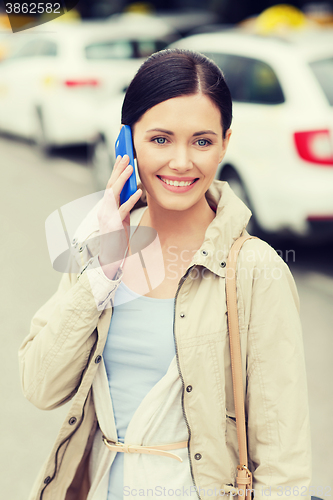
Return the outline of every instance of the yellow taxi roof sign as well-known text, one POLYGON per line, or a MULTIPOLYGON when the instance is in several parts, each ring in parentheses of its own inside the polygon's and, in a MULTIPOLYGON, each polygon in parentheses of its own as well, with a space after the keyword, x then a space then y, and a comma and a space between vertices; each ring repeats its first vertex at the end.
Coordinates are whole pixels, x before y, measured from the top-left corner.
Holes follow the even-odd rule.
POLYGON ((280 4, 271 7, 265 10, 257 17, 255 25, 257 33, 264 35, 273 34, 278 34, 293 30, 297 30, 305 28, 308 22, 306 17, 301 10, 291 5, 285 4, 280 4))

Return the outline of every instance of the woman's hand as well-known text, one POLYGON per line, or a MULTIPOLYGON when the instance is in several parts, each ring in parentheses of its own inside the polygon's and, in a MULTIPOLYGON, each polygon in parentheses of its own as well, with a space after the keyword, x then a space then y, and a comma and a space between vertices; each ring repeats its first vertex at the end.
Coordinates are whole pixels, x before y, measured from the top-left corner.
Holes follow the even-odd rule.
POLYGON ((133 172, 133 166, 129 165, 129 156, 124 154, 124 157, 118 156, 115 163, 112 173, 106 187, 103 199, 97 215, 99 223, 100 233, 100 242, 99 261, 105 274, 109 279, 113 278, 124 256, 128 243, 128 236, 127 231, 130 224, 130 211, 139 199, 142 193, 142 189, 138 189, 126 202, 119 206, 120 195, 125 183, 133 172))

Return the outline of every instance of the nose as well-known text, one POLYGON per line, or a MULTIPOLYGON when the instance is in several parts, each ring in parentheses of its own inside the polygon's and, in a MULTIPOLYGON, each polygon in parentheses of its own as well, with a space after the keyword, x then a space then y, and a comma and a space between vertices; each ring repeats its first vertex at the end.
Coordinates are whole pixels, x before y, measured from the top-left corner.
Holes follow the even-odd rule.
POLYGON ((175 147, 173 152, 172 157, 169 162, 170 169, 175 170, 180 173, 185 172, 193 168, 193 164, 187 147, 178 145, 180 146, 175 147))

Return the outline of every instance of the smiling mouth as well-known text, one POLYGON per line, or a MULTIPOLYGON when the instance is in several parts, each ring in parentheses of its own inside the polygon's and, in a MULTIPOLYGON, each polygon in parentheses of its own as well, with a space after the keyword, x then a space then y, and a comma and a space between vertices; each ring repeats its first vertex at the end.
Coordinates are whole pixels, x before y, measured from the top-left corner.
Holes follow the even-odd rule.
POLYGON ((186 180, 187 181, 182 181, 172 180, 164 178, 161 176, 157 175, 158 178, 166 184, 169 185, 177 187, 184 187, 189 186, 193 184, 198 180, 200 179, 196 178, 190 181, 186 180))

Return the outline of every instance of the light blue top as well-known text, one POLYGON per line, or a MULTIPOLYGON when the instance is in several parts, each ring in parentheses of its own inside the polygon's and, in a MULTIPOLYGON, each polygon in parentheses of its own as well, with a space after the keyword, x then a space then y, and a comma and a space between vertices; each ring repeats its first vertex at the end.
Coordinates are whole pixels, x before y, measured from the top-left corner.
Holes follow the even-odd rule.
MULTIPOLYGON (((116 293, 114 307, 107 340, 103 354, 108 378, 118 437, 119 441, 124 442, 127 427, 135 412, 143 399, 153 387, 166 373, 175 354, 175 350, 173 334, 173 321, 174 299, 157 299, 139 295, 133 292, 121 283, 116 293)), ((111 467, 107 500, 123 500, 123 475, 124 453, 118 453, 111 467)))

